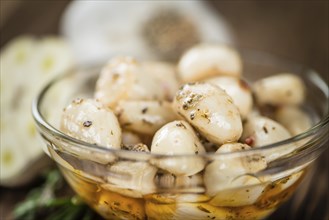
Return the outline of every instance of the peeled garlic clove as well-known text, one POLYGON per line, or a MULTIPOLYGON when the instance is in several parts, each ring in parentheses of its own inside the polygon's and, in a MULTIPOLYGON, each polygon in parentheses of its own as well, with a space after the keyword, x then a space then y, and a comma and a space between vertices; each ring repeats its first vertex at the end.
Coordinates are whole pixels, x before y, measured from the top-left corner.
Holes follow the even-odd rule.
POLYGON ((255 203, 262 194, 267 184, 265 184, 259 183, 259 184, 243 187, 225 190, 218 192, 215 196, 209 203, 210 204, 215 206, 234 207, 238 207, 242 206, 251 205, 255 203))
POLYGON ((183 189, 184 193, 188 192, 195 193, 200 193, 204 192, 204 187, 202 187, 203 183, 203 179, 201 174, 197 174, 190 176, 177 176, 171 173, 158 173, 155 178, 155 182, 159 189, 169 190, 172 192, 178 192, 183 189))
POLYGON ((240 114, 242 118, 246 118, 249 113, 251 112, 253 105, 252 93, 250 88, 246 82, 239 78, 228 76, 218 76, 220 77, 215 77, 207 80, 206 82, 211 83, 217 86, 218 86, 226 92, 232 99, 234 104, 238 107, 240 114))
POLYGON ((125 146, 135 145, 139 143, 143 143, 142 142, 139 136, 136 134, 132 132, 125 130, 123 131, 122 132, 122 144, 125 146))
POLYGON ((66 107, 63 111, 61 122, 61 130, 68 135, 78 139, 89 143, 107 147, 113 149, 120 149, 121 139, 121 129, 118 121, 116 117, 113 112, 109 109, 103 106, 101 103, 91 99, 75 99, 70 105, 66 107))
POLYGON ((242 124, 240 115, 237 107, 233 103, 232 99, 225 91, 218 87, 208 83, 195 83, 191 84, 185 84, 176 94, 173 104, 173 109, 186 119, 190 123, 207 139, 212 142, 220 145, 227 142, 236 142, 240 137, 242 133, 242 124))
MULTIPOLYGON (((245 123, 243 133, 241 139, 243 142, 253 147, 260 147, 275 143, 290 138, 291 136, 287 129, 277 122, 268 118, 260 116, 255 116, 253 117, 249 117, 245 123)), ((273 149, 269 149, 263 152, 263 156, 265 156, 267 161, 269 162, 281 157, 290 153, 296 149, 296 145, 292 143, 293 144, 289 144, 278 146, 273 149)))
POLYGON ((109 174, 107 178, 107 184, 103 185, 108 189, 110 189, 123 195, 136 198, 140 198, 144 195, 152 193, 157 189, 154 183, 154 179, 157 171, 157 168, 144 161, 134 162, 136 161, 121 161, 109 166, 108 171, 109 169, 109 174))
POLYGON ((176 175, 182 175, 189 176, 197 173, 204 168, 204 161, 200 158, 195 158, 190 156, 201 154, 205 152, 205 150, 195 134, 193 129, 187 122, 183 121, 174 121, 165 125, 160 129, 156 133, 153 138, 151 149, 151 153, 158 154, 179 156, 177 155, 185 155, 183 156, 170 158, 166 157, 160 158, 155 158, 151 161, 154 165, 160 168, 176 175))
POLYGON ((242 63, 241 59, 239 55, 234 49, 229 47, 225 45, 219 45, 201 44, 191 48, 187 52, 183 54, 178 64, 178 70, 180 78, 184 82, 193 82, 205 79, 211 77, 221 75, 228 75, 237 77, 241 76, 242 67, 242 63))
POLYGON ((163 88, 158 86, 160 82, 151 74, 143 69, 142 65, 136 60, 130 57, 117 57, 109 61, 107 65, 103 68, 99 77, 96 83, 95 98, 97 99, 105 105, 112 108, 115 107, 120 100, 161 100, 165 99, 166 93, 163 88))
POLYGON ((235 215, 232 211, 224 208, 212 206, 206 203, 201 203, 197 202, 193 203, 181 203, 167 204, 155 203, 148 200, 145 205, 145 209, 148 219, 161 219, 159 220, 176 219, 178 220, 183 219, 195 220, 206 219, 234 219, 235 215))
POLYGON ((280 123, 286 128, 287 128, 292 135, 296 135, 301 133, 307 130, 312 127, 312 122, 310 118, 307 114, 297 107, 293 106, 280 106, 276 111, 274 116, 276 120, 280 123))
POLYGON ((259 80, 254 83, 253 88, 257 103, 261 105, 268 104, 275 105, 296 105, 300 104, 304 101, 305 91, 305 86, 301 78, 296 75, 289 73, 282 73, 276 75, 270 76, 259 80))
MULTIPOLYGON (((246 155, 248 156, 235 155, 235 156, 223 154, 217 158, 206 167, 204 175, 204 181, 206 188, 207 195, 214 196, 222 191, 252 185, 258 184, 261 182, 256 178, 251 175, 251 174, 259 171, 267 167, 266 161, 259 155, 246 155)), ((233 143, 231 144, 225 144, 220 147, 216 152, 216 154, 227 153, 238 151, 251 149, 249 145, 238 143, 233 143)))
POLYGON ((176 116, 172 109, 171 105, 167 102, 151 101, 121 101, 116 109, 116 111, 120 123, 123 128, 142 134, 152 135, 160 128, 165 124, 171 121, 175 120, 176 116))
POLYGON ((168 100, 172 100, 175 95, 176 91, 179 89, 179 85, 177 77, 176 72, 175 66, 168 63, 162 62, 155 62, 157 61, 149 62, 151 61, 142 63, 142 69, 143 73, 144 71, 151 75, 158 80, 160 84, 158 85, 161 87, 165 94, 165 99, 168 100))

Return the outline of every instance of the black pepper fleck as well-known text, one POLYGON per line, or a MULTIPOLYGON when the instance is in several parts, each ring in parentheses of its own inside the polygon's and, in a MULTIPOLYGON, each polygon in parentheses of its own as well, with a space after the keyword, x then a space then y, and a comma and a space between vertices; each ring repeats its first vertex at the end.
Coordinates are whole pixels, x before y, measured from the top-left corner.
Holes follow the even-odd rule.
POLYGON ((83 122, 83 126, 86 127, 90 127, 92 125, 92 121, 88 121, 90 120, 83 122))
POLYGON ((145 114, 148 110, 148 108, 146 107, 142 109, 142 113, 145 114))

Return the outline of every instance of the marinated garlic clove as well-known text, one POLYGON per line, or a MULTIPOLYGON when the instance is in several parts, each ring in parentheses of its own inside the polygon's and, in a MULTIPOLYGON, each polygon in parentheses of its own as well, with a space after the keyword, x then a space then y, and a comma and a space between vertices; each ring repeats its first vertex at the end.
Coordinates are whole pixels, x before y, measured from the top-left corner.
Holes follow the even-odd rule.
POLYGON ((312 127, 312 122, 310 118, 307 114, 297 107, 293 106, 283 106, 279 108, 278 108, 275 113, 274 115, 275 119, 276 120, 280 123, 286 128, 287 128, 292 135, 296 135, 306 131, 307 130, 312 127))
POLYGON ((126 196, 136 198, 142 198, 144 195, 153 193, 157 189, 154 183, 154 179, 157 172, 157 168, 144 161, 134 162, 136 161, 120 161, 108 167, 109 173, 107 180, 107 184, 104 185, 105 188, 112 190, 126 196))
POLYGON ((249 205, 251 205, 255 203, 263 193, 267 185, 267 184, 260 183, 259 181, 255 180, 256 184, 258 182, 259 184, 244 187, 244 186, 237 188, 225 190, 218 192, 215 197, 211 200, 210 200, 209 204, 216 206, 237 207, 249 205))
POLYGON ((241 76, 242 67, 242 63, 241 59, 239 55, 234 49, 229 47, 225 45, 218 45, 200 44, 188 50, 181 58, 178 64, 178 72, 180 77, 183 82, 193 82, 205 79, 211 77, 221 75, 228 75, 237 77, 241 76))
MULTIPOLYGON (((161 172, 156 175, 155 182, 159 189, 170 189, 170 190, 178 192, 178 191, 183 189, 184 193, 188 192, 193 193, 203 193, 204 191, 204 187, 202 187, 203 182, 203 178, 201 174, 197 174, 190 176, 177 176, 171 173, 163 173, 161 172)), ((170 199, 169 197, 167 198, 164 194, 163 198, 170 199)))
POLYGON ((235 77, 227 76, 218 76, 220 77, 215 77, 210 79, 206 81, 220 87, 221 88, 233 99, 233 103, 238 107, 240 114, 242 118, 246 118, 249 113, 251 112, 253 105, 252 93, 250 88, 248 84, 244 81, 241 79, 235 77))
POLYGON ((158 80, 160 84, 158 85, 161 87, 165 94, 165 99, 168 100, 172 100, 175 95, 176 91, 179 89, 179 85, 176 72, 175 66, 168 63, 162 62, 156 62, 154 61, 152 62, 148 61, 150 62, 145 62, 140 65, 142 65, 143 73, 144 71, 153 76, 158 80))
POLYGON ((236 219, 235 213, 228 209, 221 207, 215 207, 206 203, 199 202, 179 203, 166 204, 156 203, 151 201, 147 201, 145 205, 145 210, 149 220, 153 220, 157 219, 158 220, 164 220, 173 219, 177 220, 186 219, 192 220, 209 219, 236 219))
MULTIPOLYGON (((248 118, 244 125, 243 133, 241 139, 245 143, 253 147, 260 147, 275 143, 287 139, 291 137, 291 136, 287 129, 277 122, 268 118, 260 116, 254 116, 248 118)), ((295 144, 288 144, 283 146, 279 146, 274 149, 271 149, 264 151, 264 156, 266 156, 267 161, 271 161, 276 159, 289 153, 295 150, 296 147, 295 144)))
POLYGON ((68 106, 63 110, 61 121, 61 131, 73 137, 86 142, 114 149, 120 149, 121 141, 121 129, 118 121, 116 117, 113 112, 109 109, 105 108, 101 103, 91 99, 76 99, 68 106))
POLYGON ((95 94, 95 98, 97 99, 105 105, 112 108, 116 106, 119 101, 124 100, 164 100, 166 95, 166 91, 164 91, 162 87, 159 86, 159 81, 151 74, 147 71, 143 70, 141 63, 129 57, 120 57, 110 60, 109 62, 102 70, 96 84, 95 94))
POLYGON ((124 146, 128 146, 135 145, 139 143, 142 143, 141 138, 136 134, 130 131, 124 130, 122 132, 122 143, 124 146))
MULTIPOLYGON (((238 155, 234 156, 230 155, 225 155, 225 153, 230 153, 232 152, 251 149, 251 147, 245 144, 237 143, 230 144, 225 144, 220 147, 216 152, 216 154, 224 153, 222 156, 216 158, 206 167, 204 175, 204 181, 206 188, 206 193, 210 196, 214 196, 218 193, 219 196, 222 191, 224 191, 241 187, 247 187, 257 184, 261 184, 260 180, 252 176, 251 174, 259 171, 266 168, 267 164, 265 160, 259 155, 252 155, 244 156, 238 155)), ((227 197, 223 197, 222 200, 230 200, 230 196, 227 192, 227 197)), ((247 203, 255 201, 251 197, 249 201, 245 200, 242 202, 247 203)), ((233 191, 226 191, 229 192, 235 192, 233 191)))
POLYGON ((125 129, 133 131, 141 134, 152 135, 160 128, 165 124, 176 119, 176 115, 173 111, 171 106, 168 102, 162 101, 164 102, 154 101, 123 101, 119 103, 119 104, 116 110, 120 124, 125 129))
POLYGON ((185 84, 176 94, 173 104, 173 108, 200 132, 205 138, 214 143, 220 145, 229 142, 236 142, 240 137, 242 133, 242 124, 238 108, 234 105, 231 97, 227 95, 225 91, 218 87, 208 83, 194 83, 192 84, 185 84))
POLYGON ((201 154, 205 152, 205 150, 195 134, 193 129, 187 122, 183 121, 175 121, 167 124, 157 131, 153 138, 151 149, 151 153, 167 155, 185 155, 183 156, 170 158, 166 157, 162 158, 156 158, 151 161, 156 166, 162 169, 179 176, 181 175, 188 176, 195 174, 201 171, 204 167, 204 161, 200 158, 195 158, 191 156, 201 154))
POLYGON ((305 86, 302 80, 297 76, 293 74, 287 73, 283 73, 264 78, 259 80, 254 83, 253 88, 257 103, 261 105, 267 104, 276 105, 297 105, 302 103, 304 99, 305 93, 305 86))

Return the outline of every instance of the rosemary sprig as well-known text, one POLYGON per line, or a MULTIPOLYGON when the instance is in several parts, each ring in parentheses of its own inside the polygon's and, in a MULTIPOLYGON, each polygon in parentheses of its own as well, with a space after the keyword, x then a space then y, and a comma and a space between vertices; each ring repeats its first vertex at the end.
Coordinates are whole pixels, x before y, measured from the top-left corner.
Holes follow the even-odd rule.
POLYGON ((37 219, 52 220, 76 220, 81 219, 83 220, 102 219, 92 210, 77 196, 62 198, 56 198, 56 191, 63 187, 63 178, 58 170, 51 170, 45 177, 45 182, 40 186, 31 190, 28 194, 25 200, 17 205, 14 210, 14 218, 17 220, 33 220, 37 219))

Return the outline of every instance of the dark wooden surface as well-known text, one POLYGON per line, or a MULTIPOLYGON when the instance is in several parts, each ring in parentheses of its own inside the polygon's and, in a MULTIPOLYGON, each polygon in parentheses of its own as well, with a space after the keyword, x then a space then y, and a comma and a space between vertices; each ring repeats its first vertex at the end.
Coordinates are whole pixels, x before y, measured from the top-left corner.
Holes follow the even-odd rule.
MULTIPOLYGON (((207 2, 218 11, 229 23, 233 28, 239 46, 263 50, 310 66, 317 70, 329 83, 328 76, 329 68, 328 59, 329 43, 328 38, 329 20, 328 16, 329 6, 328 1, 254 1, 223 0, 207 2)), ((22 34, 44 35, 49 34, 58 34, 59 21, 62 13, 69 2, 68 0, 47 0, 43 1, 29 0, 24 1, 6 0, 0 0, 1 5, 0 10, 0 31, 1 35, 0 42, 1 49, 10 39, 22 34)), ((288 202, 272 215, 269 219, 274 220, 306 220, 310 219, 319 220, 328 220, 329 205, 328 200, 328 149, 319 159, 314 175, 309 177, 293 199, 288 202)), ((14 189, 0 188, 0 219, 9 219, 13 206, 24 198, 32 184, 24 188, 14 189)))

